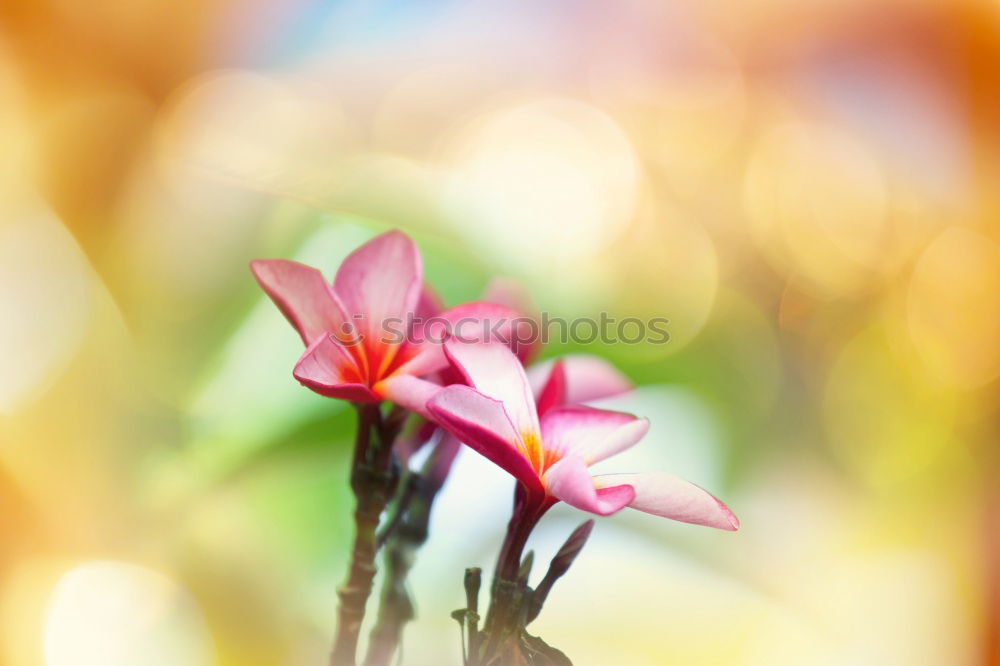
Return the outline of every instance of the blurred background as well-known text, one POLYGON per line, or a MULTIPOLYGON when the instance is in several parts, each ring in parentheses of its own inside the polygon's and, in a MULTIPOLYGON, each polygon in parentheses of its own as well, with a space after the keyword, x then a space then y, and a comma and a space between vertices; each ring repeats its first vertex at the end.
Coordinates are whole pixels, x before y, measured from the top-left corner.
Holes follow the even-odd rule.
MULTIPOLYGON (((419 241, 430 280, 450 305, 476 298, 496 274, 514 278, 553 316, 668 317, 669 345, 548 346, 545 358, 571 350, 602 354, 633 378, 638 389, 608 404, 651 417, 653 428, 643 444, 611 462, 622 472, 646 466, 668 469, 714 491, 741 516, 743 530, 732 535, 628 512, 599 521, 589 546, 532 628, 582 666, 995 666, 1000 664, 1000 412, 1000 3, 975 1, 721 0, 528 1, 138 0, 8 0, 0 5, 0 663, 4 666, 306 666, 325 663, 350 534, 346 463, 354 427, 349 407, 302 390, 290 375, 301 342, 250 278, 249 259, 289 256, 332 272, 346 253, 380 230, 398 226, 419 241)), ((413 573, 420 618, 407 632, 403 665, 459 664, 459 631, 447 613, 463 604, 462 568, 491 565, 509 512, 511 479, 466 451, 435 513, 432 535, 413 573)), ((549 514, 531 545, 549 556, 582 516, 568 510, 549 514)))

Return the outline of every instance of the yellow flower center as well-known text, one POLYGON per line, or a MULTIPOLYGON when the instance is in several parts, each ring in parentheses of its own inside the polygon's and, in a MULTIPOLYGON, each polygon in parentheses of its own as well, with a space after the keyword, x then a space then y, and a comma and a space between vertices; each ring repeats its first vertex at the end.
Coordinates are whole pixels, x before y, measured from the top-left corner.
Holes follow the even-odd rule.
POLYGON ((532 433, 522 434, 522 438, 524 445, 524 453, 527 458, 534 469, 540 474, 544 471, 545 455, 541 440, 537 434, 532 433))

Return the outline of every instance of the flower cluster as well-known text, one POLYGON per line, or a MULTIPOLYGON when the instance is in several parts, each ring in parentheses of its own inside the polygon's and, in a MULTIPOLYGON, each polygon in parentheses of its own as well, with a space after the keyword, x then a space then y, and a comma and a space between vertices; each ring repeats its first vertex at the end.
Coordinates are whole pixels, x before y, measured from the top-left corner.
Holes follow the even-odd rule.
MULTIPOLYGON (((478 625, 479 572, 471 569, 465 576, 469 607, 455 614, 467 629, 466 664, 504 663, 537 658, 540 663, 569 663, 561 653, 525 631, 525 626, 537 615, 552 583, 567 569, 585 543, 592 523, 585 523, 569 539, 538 586, 527 585, 531 559, 522 557, 526 541, 542 515, 558 501, 604 517, 627 507, 670 519, 727 530, 738 530, 738 520, 724 504, 703 489, 663 471, 591 475, 589 467, 637 444, 648 431, 649 420, 625 413, 594 408, 585 403, 631 389, 623 375, 600 358, 577 355, 542 364, 530 364, 538 345, 514 345, 468 336, 422 336, 416 330, 389 340, 377 331, 381 322, 391 321, 419 327, 421 321, 525 321, 523 302, 507 288, 491 290, 482 301, 445 309, 423 281, 420 254, 412 240, 397 230, 376 237, 349 255, 329 284, 317 269, 286 260, 256 260, 251 266, 257 281, 299 333, 306 347, 293 372, 299 383, 324 396, 350 401, 358 407, 359 425, 351 481, 357 500, 351 570, 340 592, 340 616, 332 664, 355 664, 358 638, 373 581, 375 554, 384 547, 390 571, 365 665, 387 664, 398 646, 403 625, 413 613, 404 582, 411 558, 426 536, 429 510, 463 443, 517 479, 514 510, 496 567, 488 613, 482 630, 478 625), (412 452, 426 444, 434 447, 422 469, 409 469, 412 452)), ((518 335, 506 335, 504 341, 519 341, 518 335)))

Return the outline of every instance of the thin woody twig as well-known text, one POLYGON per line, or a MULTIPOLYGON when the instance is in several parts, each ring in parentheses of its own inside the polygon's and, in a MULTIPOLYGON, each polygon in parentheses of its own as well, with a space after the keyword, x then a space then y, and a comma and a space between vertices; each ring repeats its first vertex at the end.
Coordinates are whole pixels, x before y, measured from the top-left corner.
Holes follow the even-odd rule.
POLYGON ((351 487, 356 499, 354 516, 355 534, 347 580, 338 592, 339 604, 337 633, 330 660, 331 666, 354 666, 359 635, 365 612, 365 606, 371 591, 376 570, 375 557, 377 550, 376 532, 380 518, 392 490, 391 460, 392 444, 398 431, 399 418, 392 414, 384 419, 378 405, 358 405, 359 419, 351 477, 351 487))
POLYGON ((399 646, 405 624, 414 618, 414 607, 407 588, 407 579, 417 552, 427 539, 431 509, 461 445, 451 437, 445 437, 439 441, 419 474, 408 472, 404 477, 403 486, 397 496, 397 501, 402 502, 386 529, 385 573, 380 611, 371 639, 365 666, 385 666, 399 646))

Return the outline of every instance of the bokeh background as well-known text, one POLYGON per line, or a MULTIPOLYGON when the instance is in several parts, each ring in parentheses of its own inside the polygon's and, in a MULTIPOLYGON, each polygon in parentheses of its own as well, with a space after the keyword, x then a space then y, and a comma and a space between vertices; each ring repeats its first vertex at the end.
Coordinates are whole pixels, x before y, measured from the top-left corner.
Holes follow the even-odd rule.
MULTIPOLYGON (((346 463, 353 425, 349 408, 305 391, 290 376, 301 343, 252 280, 246 262, 257 257, 293 257, 332 272, 345 253, 381 229, 401 227, 421 244, 428 278, 451 304, 474 299, 494 275, 516 278, 552 316, 669 317, 669 345, 549 345, 546 358, 570 350, 603 354, 633 378, 639 388, 611 404, 652 418, 651 436, 614 466, 667 468, 716 492, 742 517, 741 533, 720 533, 630 512, 599 521, 592 542, 532 628, 583 666, 995 666, 1000 663, 1000 420, 1000 3, 967 0, 558 1, 204 0, 9 0, 0 7, 0 663, 7 666, 306 666, 324 663, 350 534, 346 463)), ((511 479, 467 451, 438 506, 431 538, 413 574, 420 616, 406 635, 404 665, 459 664, 458 629, 447 613, 462 604, 461 569, 491 564, 509 510, 511 479)), ((550 555, 581 515, 554 510, 535 534, 538 556, 550 555)))

